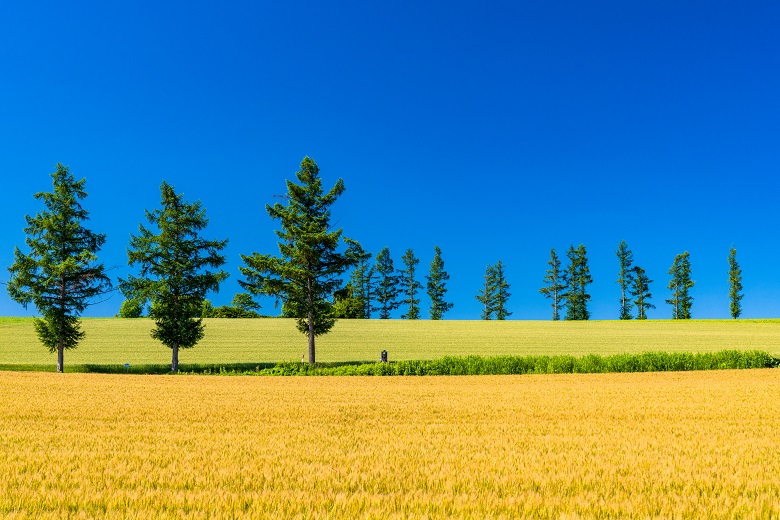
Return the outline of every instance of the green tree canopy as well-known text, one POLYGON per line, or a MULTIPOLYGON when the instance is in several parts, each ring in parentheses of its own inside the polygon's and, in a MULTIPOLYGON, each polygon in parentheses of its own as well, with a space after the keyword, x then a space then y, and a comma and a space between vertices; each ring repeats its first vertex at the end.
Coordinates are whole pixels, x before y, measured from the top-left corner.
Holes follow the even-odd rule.
POLYGON ((283 301, 285 313, 297 318, 297 329, 308 336, 309 363, 315 363, 315 336, 328 333, 335 323, 331 300, 333 293, 343 285, 340 277, 348 268, 359 261, 363 252, 358 243, 343 237, 346 250, 343 254, 338 251, 342 238, 342 229, 332 230, 330 222, 331 213, 330 208, 343 193, 345 189, 343 181, 339 179, 331 190, 324 194, 318 166, 311 158, 305 157, 296 176, 300 184, 287 180, 288 199, 286 204, 279 203, 265 206, 270 218, 280 221, 281 229, 275 232, 280 240, 278 244, 281 256, 255 253, 240 256, 246 265, 239 268, 247 280, 238 282, 253 295, 268 295, 283 301))
POLYGON ((564 274, 565 292, 563 296, 566 302, 566 320, 588 320, 590 316, 589 312, 587 308, 587 304, 591 297, 587 290, 587 286, 593 282, 589 270, 586 247, 581 244, 575 249, 572 244, 567 252, 567 256, 570 262, 568 267, 564 274))
POLYGON ((379 315, 380 319, 389 319, 391 312, 399 307, 398 297, 399 293, 399 283, 388 247, 384 247, 376 257, 376 271, 378 276, 377 287, 377 296, 379 315))
POLYGON ((453 303, 444 300, 447 291, 446 284, 449 279, 449 275, 445 270, 440 248, 437 244, 435 247, 435 256, 431 263, 429 273, 427 276, 427 292, 431 300, 431 306, 429 312, 430 320, 438 320, 442 319, 444 313, 448 311, 453 307, 453 303))
POLYGON ((626 241, 622 239, 616 252, 619 262, 619 276, 616 282, 620 286, 621 292, 619 319, 626 320, 632 319, 631 309, 632 303, 629 297, 630 287, 632 286, 634 273, 633 266, 633 253, 628 247, 626 241))
POLYGON ((690 289, 694 286, 695 282, 691 279, 691 267, 689 254, 687 251, 682 254, 676 255, 673 264, 668 273, 671 277, 668 288, 672 290, 672 297, 665 302, 672 306, 672 315, 673 319, 691 319, 691 310, 693 299, 690 293, 690 289))
POLYGON ((729 268, 729 284, 730 314, 735 320, 741 315, 742 311, 741 301, 743 298, 742 271, 736 258, 736 249, 732 246, 730 249, 728 258, 729 268))
POLYGON ((637 309, 637 320, 647 320, 647 315, 646 313, 649 308, 656 308, 650 301, 652 297, 648 285, 652 282, 647 275, 644 269, 636 265, 633 269, 632 286, 629 293, 634 297, 634 303, 637 309))
POLYGON ((10 298, 26 307, 32 303, 43 317, 34 320, 34 326, 39 339, 49 351, 58 353, 57 372, 64 370, 64 350, 74 349, 85 334, 80 329, 79 316, 94 300, 112 290, 111 280, 105 275, 104 265, 97 260, 97 254, 107 238, 82 226, 90 217, 80 202, 88 196, 84 188, 85 180, 76 181, 69 168, 58 163, 52 177, 54 191, 35 193, 34 198, 43 202, 46 209, 32 217, 26 216, 26 243, 30 253, 24 254, 17 246, 14 251, 14 263, 9 269, 10 277, 7 287, 10 298))
POLYGON ((566 286, 565 284, 564 273, 561 269, 561 263, 554 247, 550 252, 550 258, 547 263, 551 267, 547 270, 543 281, 547 284, 538 291, 552 301, 552 320, 556 321, 560 320, 560 311, 563 304, 563 297, 566 286))
POLYGON ((402 315, 402 319, 416 320, 420 318, 420 308, 419 310, 420 299, 416 298, 418 291, 422 289, 422 285, 416 278, 416 266, 420 263, 419 259, 415 257, 413 250, 411 248, 406 251, 402 257, 402 261, 404 269, 399 270, 399 283, 403 299, 402 303, 406 305, 407 309, 406 313, 402 315))
POLYGON ((179 348, 192 348, 204 336, 204 327, 201 318, 205 295, 211 291, 217 292, 220 284, 229 274, 219 269, 225 262, 225 258, 219 252, 227 246, 227 240, 206 240, 199 235, 207 226, 206 212, 199 201, 194 203, 186 202, 181 194, 176 194, 172 186, 163 181, 161 185, 161 208, 145 212, 146 220, 158 229, 157 233, 139 224, 139 235, 131 235, 128 251, 129 266, 140 265, 139 277, 128 276, 127 280, 120 280, 120 290, 129 299, 136 299, 151 302, 150 313, 156 324, 152 332, 153 337, 172 350, 172 372, 178 372, 179 348))

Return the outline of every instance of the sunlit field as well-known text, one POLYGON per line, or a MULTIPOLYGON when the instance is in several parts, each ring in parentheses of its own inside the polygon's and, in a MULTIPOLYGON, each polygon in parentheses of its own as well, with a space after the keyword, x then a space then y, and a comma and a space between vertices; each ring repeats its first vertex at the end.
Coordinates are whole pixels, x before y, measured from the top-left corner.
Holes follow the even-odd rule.
POLYGON ((0 372, 0 516, 7 518, 162 517, 387 518, 400 517, 459 518, 510 517, 767 518, 780 516, 780 370, 765 370, 635 374, 386 378, 283 378, 22 373, 0 372))
MULTIPOLYGON (((317 338, 317 360, 322 361, 359 361, 378 360, 380 352, 386 349, 391 360, 434 359, 449 356, 482 355, 605 355, 654 351, 679 352, 715 352, 725 350, 761 350, 780 357, 780 320, 609 321, 569 322, 535 321, 471 321, 339 320, 330 334, 317 338)), ((297 361, 306 350, 306 338, 296 330, 292 319, 207 319, 205 339, 193 348, 180 352, 181 363, 237 363, 297 361)), ((65 365, 91 363, 122 364, 162 364, 170 362, 170 351, 149 336, 152 321, 108 318, 82 320, 87 337, 76 350, 65 352, 65 365)), ((30 319, 0 318, 0 364, 56 364, 56 357, 39 344, 30 319)))

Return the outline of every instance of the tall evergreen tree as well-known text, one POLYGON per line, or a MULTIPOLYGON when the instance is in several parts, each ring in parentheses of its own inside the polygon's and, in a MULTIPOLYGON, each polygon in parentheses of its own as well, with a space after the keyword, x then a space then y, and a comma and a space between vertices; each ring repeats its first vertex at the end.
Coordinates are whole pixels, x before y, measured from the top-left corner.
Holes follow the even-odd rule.
POLYGON ((376 271, 378 275, 377 292, 377 297, 380 319, 389 319, 391 312, 399 307, 398 297, 399 293, 399 282, 388 247, 384 247, 376 257, 376 271))
POLYGON ((632 319, 631 309, 632 305, 631 301, 629 297, 630 288, 633 282, 634 271, 632 267, 633 261, 633 253, 628 247, 624 239, 620 243, 616 252, 619 262, 619 276, 616 282, 620 287, 621 291, 619 319, 626 320, 632 319))
POLYGON ((97 261, 97 255, 107 237, 85 228, 83 222, 89 220, 89 215, 80 202, 88 195, 84 189, 85 179, 77 181, 66 166, 58 163, 52 177, 54 191, 35 193, 34 198, 42 201, 46 209, 32 217, 26 215, 26 243, 30 250, 29 254, 23 254, 17 246, 14 251, 14 263, 9 269, 10 277, 7 287, 10 298, 26 307, 32 303, 43 317, 34 319, 34 325, 38 338, 50 352, 57 352, 57 372, 64 371, 64 350, 74 349, 85 334, 80 328, 79 316, 95 299, 111 290, 111 281, 105 274, 105 266, 97 261))
POLYGON ((587 303, 591 298, 587 290, 587 286, 593 282, 590 273, 587 258, 587 252, 585 246, 581 244, 575 249, 572 244, 567 252, 567 256, 570 262, 568 267, 564 274, 565 287, 564 299, 566 303, 566 320, 588 320, 590 316, 589 312, 587 308, 587 303))
POLYGON ((431 305, 429 313, 431 320, 438 320, 442 319, 443 314, 451 309, 454 303, 446 302, 444 298, 447 291, 446 287, 446 283, 449 278, 448 274, 444 269, 444 263, 439 246, 435 246, 435 255, 430 267, 430 271, 426 278, 427 280, 427 292, 431 300, 431 305))
POLYGON ((407 249, 402 258, 402 262, 406 268, 399 270, 399 283, 403 300, 403 304, 407 306, 406 314, 402 315, 402 319, 416 320, 420 318, 420 308, 419 310, 420 299, 416 298, 418 291, 422 288, 422 284, 415 278, 416 268, 420 261, 416 258, 412 249, 407 249))
POLYGON ((357 256, 357 263, 352 271, 348 284, 352 289, 352 297, 359 300, 362 309, 359 317, 365 319, 370 319, 373 311, 378 310, 374 304, 377 291, 377 275, 375 267, 371 262, 372 256, 369 252, 360 252, 357 256))
POLYGON ((563 297, 565 289, 565 284, 564 273, 561 269, 561 264, 554 248, 550 251, 550 260, 547 262, 550 267, 547 271, 543 281, 547 284, 539 290, 545 297, 551 299, 553 311, 552 318, 554 322, 560 320, 560 310, 563 304, 563 297))
POLYGON ((656 308, 650 301, 652 297, 648 286, 652 282, 647 275, 644 269, 636 265, 633 269, 632 286, 629 291, 634 298, 634 303, 637 309, 637 320, 647 320, 646 310, 650 308, 656 308))
POLYGON ((495 295, 493 304, 496 320, 504 320, 512 314, 507 308, 507 302, 511 294, 509 291, 510 285, 506 279, 504 271, 505 266, 500 259, 497 264, 495 264, 494 268, 495 295))
POLYGON ((732 246, 730 249, 728 258, 729 268, 729 282, 730 288, 729 292, 730 302, 730 313, 733 318, 736 319, 741 315, 742 311, 741 301, 743 298, 742 289, 743 291, 742 280, 742 271, 736 259, 736 249, 732 246))
POLYGON ((492 320, 494 313, 495 300, 497 289, 496 284, 495 265, 487 265, 485 273, 483 277, 483 285, 475 298, 482 304, 481 319, 486 320, 492 320))
POLYGON ((691 278, 691 267, 688 251, 681 254, 676 255, 673 264, 668 273, 671 277, 668 288, 672 290, 672 297, 665 302, 672 305, 672 315, 673 319, 691 319, 691 310, 693 299, 689 292, 695 283, 691 278))
POLYGON ((238 283, 253 294, 273 296, 284 301, 285 310, 297 319, 297 329, 308 336, 309 364, 316 362, 315 336, 327 333, 335 323, 330 299, 343 283, 340 277, 347 269, 359 262, 363 251, 357 242, 343 237, 347 250, 343 253, 338 252, 342 237, 342 229, 331 231, 330 208, 345 190, 344 182, 340 178, 330 192, 324 193, 318 167, 311 158, 305 157, 296 176, 300 184, 287 180, 288 197, 286 206, 280 203, 265 206, 270 218, 280 221, 281 230, 275 231, 280 240, 278 244, 281 256, 255 253, 240 256, 247 266, 238 268, 247 279, 238 283))
POLYGON ((120 289, 127 298, 151 302, 149 316, 154 319, 156 325, 150 335, 172 350, 172 372, 178 372, 179 350, 193 347, 204 337, 204 326, 201 319, 206 294, 211 291, 217 292, 222 281, 228 277, 228 273, 219 269, 225 262, 225 257, 219 253, 227 246, 227 240, 206 240, 200 235, 209 222, 200 202, 189 203, 185 201, 182 194, 176 194, 173 186, 163 181, 161 185, 161 209, 145 212, 146 220, 160 231, 156 233, 140 224, 138 236, 131 235, 128 256, 128 265, 140 264, 140 273, 139 277, 128 276, 127 280, 120 280, 120 289))

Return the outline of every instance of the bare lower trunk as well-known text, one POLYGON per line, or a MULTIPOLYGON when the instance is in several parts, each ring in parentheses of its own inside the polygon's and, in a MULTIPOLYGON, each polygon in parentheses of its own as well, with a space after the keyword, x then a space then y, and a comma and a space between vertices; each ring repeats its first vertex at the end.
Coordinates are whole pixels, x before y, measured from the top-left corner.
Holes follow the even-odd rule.
POLYGON ((315 344, 314 323, 314 319, 313 312, 310 311, 308 318, 308 337, 309 359, 309 363, 313 365, 315 362, 315 344))
POLYGON ((173 345, 172 350, 172 372, 177 374, 178 370, 179 361, 178 358, 178 352, 179 348, 178 345, 173 345))
POLYGON ((62 339, 60 339, 58 345, 58 353, 57 368, 57 372, 60 373, 64 372, 64 343, 62 339))

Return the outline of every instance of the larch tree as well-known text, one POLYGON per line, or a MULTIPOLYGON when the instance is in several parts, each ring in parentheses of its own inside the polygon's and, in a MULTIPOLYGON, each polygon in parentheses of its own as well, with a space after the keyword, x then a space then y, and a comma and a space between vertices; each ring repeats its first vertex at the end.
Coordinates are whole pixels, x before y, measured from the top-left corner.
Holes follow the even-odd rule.
POLYGON ((563 304, 563 298, 565 287, 564 273, 561 269, 561 265, 560 260, 556 253, 556 249, 552 248, 550 254, 550 258, 547 263, 550 267, 547 270, 543 281, 547 284, 538 291, 553 302, 551 304, 553 310, 552 315, 552 320, 556 321, 560 320, 560 311, 563 304))
POLYGON ((626 241, 624 240, 620 242, 616 253, 619 263, 619 276, 616 282, 620 287, 621 293, 619 318, 622 320, 628 320, 632 319, 631 309, 632 305, 630 298, 630 289, 633 284, 633 278, 634 274, 633 267, 633 253, 628 247, 626 241))
POLYGON ((691 319, 691 310, 693 299, 690 293, 690 289, 696 284, 691 278, 691 271, 690 256, 687 251, 682 254, 676 255, 673 264, 667 273, 671 275, 671 277, 668 287, 672 292, 672 297, 665 302, 672 306, 672 315, 673 319, 691 319))
POLYGON ((505 272, 505 267, 502 261, 500 259, 494 267, 494 279, 495 293, 493 301, 493 309, 497 320, 504 320, 512 314, 507 308, 507 302, 511 295, 509 291, 510 285, 506 279, 505 272))
POLYGON ((743 298, 742 271, 736 258, 736 249, 732 246, 730 249, 728 258, 729 268, 729 286, 730 314, 735 320, 741 315, 742 311, 741 301, 743 298))
POLYGON ((630 289, 630 293, 634 298, 633 302, 637 309, 637 320, 647 320, 647 309, 656 307, 650 301, 652 297, 648 286, 652 282, 647 275, 644 269, 636 265, 633 269, 632 286, 630 289))
POLYGON ((207 240, 200 235, 209 222, 201 202, 186 202, 182 194, 176 194, 174 187, 163 181, 161 185, 161 208, 144 212, 147 222, 157 228, 157 232, 140 224, 138 235, 131 235, 128 251, 128 262, 130 266, 139 265, 139 274, 120 281, 120 289, 127 299, 151 302, 149 315, 156 323, 151 335, 172 351, 172 372, 179 372, 179 350, 193 347, 204 337, 204 326, 201 318, 207 293, 218 292, 220 284, 229 274, 219 268, 225 263, 225 257, 219 252, 227 246, 227 240, 207 240))
POLYGON ((378 254, 376 258, 377 288, 376 292, 380 319, 389 319, 391 312, 399 307, 400 303, 398 300, 399 290, 399 282, 388 247, 384 247, 378 254))
POLYGON ((9 268, 10 276, 7 287, 10 298, 26 307, 32 302, 42 317, 34 319, 34 327, 40 342, 52 352, 57 352, 57 372, 64 371, 64 351, 76 348, 78 343, 86 334, 81 330, 79 317, 84 310, 112 289, 111 281, 105 274, 104 264, 98 262, 97 254, 106 241, 106 235, 93 232, 82 225, 89 219, 89 214, 80 201, 86 198, 85 179, 76 181, 68 167, 58 163, 52 177, 54 191, 35 193, 34 198, 43 202, 46 209, 32 217, 26 216, 25 241, 30 253, 24 254, 17 246, 14 251, 14 264, 9 268))
POLYGON ((484 273, 482 287, 476 296, 476 298, 482 306, 481 317, 482 320, 492 320, 494 313, 495 297, 497 290, 495 278, 495 265, 487 265, 485 275, 484 273))
POLYGON ((337 320, 333 315, 331 297, 342 285, 341 275, 360 261, 363 251, 358 243, 342 236, 342 229, 332 229, 330 208, 345 191, 344 181, 340 179, 328 192, 324 192, 318 168, 314 160, 305 156, 296 175, 299 184, 287 180, 287 204, 277 203, 265 206, 270 218, 279 221, 281 229, 276 231, 280 256, 256 253, 240 256, 246 265, 238 268, 247 279, 238 283, 253 295, 267 295, 283 301, 283 308, 286 314, 297 319, 297 329, 308 336, 308 357, 310 365, 316 363, 315 337, 329 332, 337 320), (346 246, 345 252, 338 252, 342 244, 346 246))
POLYGON ((442 319, 444 313, 448 311, 453 307, 453 303, 448 302, 444 299, 447 291, 446 285, 449 275, 445 270, 440 248, 437 244, 435 247, 435 256, 431 263, 429 273, 426 277, 427 281, 427 292, 431 300, 431 304, 429 314, 431 320, 438 320, 442 319))
POLYGON ((421 261, 416 258, 412 249, 408 249, 402 257, 403 269, 399 270, 399 284, 401 292, 402 302, 407 308, 406 313, 402 315, 402 319, 416 320, 420 318, 420 310, 419 308, 420 300, 416 297, 418 292, 422 289, 422 285, 416 278, 416 267, 421 261))
POLYGON ((592 283, 592 278, 590 274, 587 257, 587 252, 585 246, 581 244, 575 249, 572 244, 567 252, 567 256, 569 259, 569 265, 564 273, 565 287, 564 297, 566 304, 566 320, 588 320, 590 316, 589 312, 587 308, 587 304, 591 297, 587 290, 587 286, 592 283))

